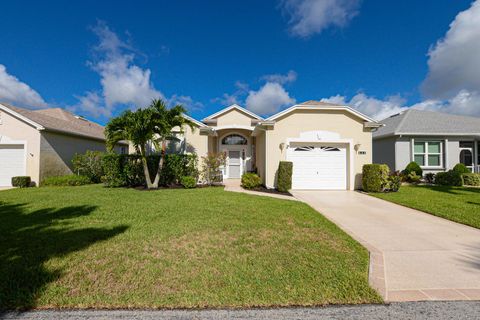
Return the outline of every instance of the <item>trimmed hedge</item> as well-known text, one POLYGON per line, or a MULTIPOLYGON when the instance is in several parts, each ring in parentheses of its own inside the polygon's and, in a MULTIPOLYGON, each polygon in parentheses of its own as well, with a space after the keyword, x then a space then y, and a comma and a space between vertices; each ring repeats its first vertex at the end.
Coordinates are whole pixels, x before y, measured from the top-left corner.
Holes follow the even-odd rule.
POLYGON ((182 185, 184 188, 189 189, 194 188, 197 186, 197 182, 195 177, 189 176, 185 176, 180 179, 181 186, 182 185))
POLYGON ((260 187, 262 183, 261 179, 257 174, 253 173, 246 173, 242 175, 241 180, 241 186, 246 189, 254 189, 260 187))
POLYGON ((62 176, 54 176, 48 177, 43 180, 41 184, 41 186, 79 186, 83 185, 92 184, 92 182, 89 177, 78 175, 66 175, 62 176))
POLYGON ((292 187, 292 179, 293 163, 288 161, 280 161, 277 176, 277 187, 278 191, 283 192, 288 192, 292 187))
POLYGON ((462 175, 463 185, 472 186, 480 186, 480 173, 465 173, 462 175))
POLYGON ((401 185, 401 178, 399 174, 395 173, 389 175, 387 180, 388 182, 388 186, 386 189, 386 191, 392 192, 396 192, 400 189, 401 185))
POLYGON ((26 188, 31 186, 31 178, 28 176, 15 176, 11 178, 11 183, 13 187, 26 188))
MULTIPOLYGON (((104 175, 101 179, 107 187, 119 187, 128 186, 130 187, 147 185, 146 184, 141 155, 133 155, 117 154, 112 153, 103 156, 103 167, 104 175)), ((160 177, 160 181, 159 185, 166 186, 173 184, 180 184, 182 177, 187 176, 198 177, 197 164, 197 155, 191 155, 167 154, 165 157, 160 177)), ((151 155, 146 157, 150 175, 152 179, 156 176, 160 155, 151 155)))
POLYGON ((471 173, 471 169, 470 171, 464 164, 460 163, 457 163, 452 170, 460 174, 461 175, 467 173, 471 173))
POLYGON ((403 172, 406 175, 404 176, 408 176, 411 172, 415 172, 417 176, 423 177, 423 171, 419 165, 416 162, 412 161, 406 167, 403 172))
POLYGON ((456 171, 452 170, 450 170, 446 172, 440 172, 436 174, 435 179, 435 184, 447 186, 462 186, 463 182, 462 179, 462 175, 456 171))
POLYGON ((388 182, 389 174, 389 169, 388 165, 384 164, 364 164, 362 171, 362 182, 363 190, 367 192, 383 192, 388 187, 389 181, 388 182))

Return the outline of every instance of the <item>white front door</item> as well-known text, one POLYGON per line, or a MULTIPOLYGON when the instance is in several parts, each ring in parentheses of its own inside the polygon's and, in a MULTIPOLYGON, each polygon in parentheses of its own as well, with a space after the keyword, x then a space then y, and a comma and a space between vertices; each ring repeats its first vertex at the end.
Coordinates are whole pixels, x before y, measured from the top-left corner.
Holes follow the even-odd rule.
POLYGON ((11 178, 15 176, 21 176, 25 175, 25 156, 24 145, 11 145, 7 144, 5 145, 0 145, 0 186, 11 186, 11 178))
POLYGON ((241 163, 242 165, 241 156, 241 151, 237 150, 229 150, 228 153, 228 178, 240 178, 242 170, 241 163))
POLYGON ((315 146, 306 144, 302 145, 292 146, 287 149, 287 160, 293 162, 292 183, 292 189, 305 189, 328 190, 346 190, 347 186, 347 152, 345 146, 315 146))

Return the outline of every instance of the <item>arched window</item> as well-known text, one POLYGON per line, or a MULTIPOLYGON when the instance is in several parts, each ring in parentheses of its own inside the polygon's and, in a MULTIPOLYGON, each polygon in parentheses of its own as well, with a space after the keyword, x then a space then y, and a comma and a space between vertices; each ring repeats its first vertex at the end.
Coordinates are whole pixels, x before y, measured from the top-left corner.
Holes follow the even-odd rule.
POLYGON ((222 144, 225 145, 247 145, 247 138, 246 140, 243 136, 236 134, 232 134, 227 136, 222 139, 222 144))

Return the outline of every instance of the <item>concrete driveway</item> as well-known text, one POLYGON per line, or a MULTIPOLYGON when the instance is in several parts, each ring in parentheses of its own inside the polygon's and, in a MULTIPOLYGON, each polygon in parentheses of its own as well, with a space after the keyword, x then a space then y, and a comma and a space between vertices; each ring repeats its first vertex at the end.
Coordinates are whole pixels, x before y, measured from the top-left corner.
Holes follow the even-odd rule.
POLYGON ((459 224, 418 211, 401 206, 357 192, 349 191, 292 191, 293 195, 311 206, 336 224, 367 248, 370 252, 370 284, 381 293, 386 301, 454 300, 480 300, 480 230, 459 224))

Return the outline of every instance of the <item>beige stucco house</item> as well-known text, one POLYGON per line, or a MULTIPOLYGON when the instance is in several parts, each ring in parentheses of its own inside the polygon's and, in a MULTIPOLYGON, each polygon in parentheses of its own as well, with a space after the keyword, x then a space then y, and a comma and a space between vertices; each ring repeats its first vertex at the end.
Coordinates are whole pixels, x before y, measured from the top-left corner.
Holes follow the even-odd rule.
POLYGON ((243 173, 253 171, 258 173, 267 188, 276 188, 276 178, 279 162, 285 160, 293 162, 292 189, 352 190, 361 187, 361 178, 362 166, 372 162, 372 131, 381 125, 374 120, 349 107, 316 101, 308 101, 293 106, 265 119, 235 104, 230 106, 199 121, 188 117, 196 126, 195 130, 186 129, 184 133, 176 133, 184 152, 195 152, 201 157, 210 152, 225 152, 227 156, 227 164, 222 170, 224 180, 240 178, 243 173))
MULTIPOLYGON (((105 138, 102 126, 59 108, 54 108, 38 110, 29 110, 12 106, 4 103, 0 103, 0 186, 11 186, 11 177, 25 175, 30 176, 33 182, 37 185, 47 176, 71 174, 72 170, 71 160, 75 153, 83 153, 88 150, 105 151, 105 138)), ((118 144, 117 152, 128 152, 128 144, 118 144)))

